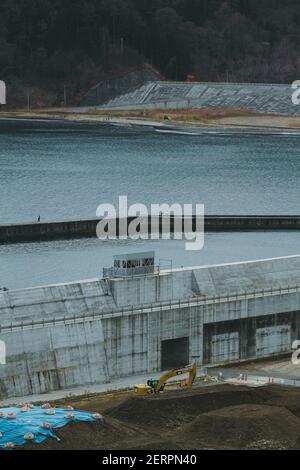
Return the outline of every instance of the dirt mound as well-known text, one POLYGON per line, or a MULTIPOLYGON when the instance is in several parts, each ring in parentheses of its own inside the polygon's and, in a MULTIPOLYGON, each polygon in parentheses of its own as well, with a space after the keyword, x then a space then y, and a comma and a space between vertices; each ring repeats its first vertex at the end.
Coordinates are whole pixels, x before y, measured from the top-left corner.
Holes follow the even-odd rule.
POLYGON ((262 440, 258 441, 255 441, 252 443, 245 446, 244 450, 288 450, 288 447, 287 447, 280 442, 276 441, 262 440))
POLYGON ((293 447, 300 432, 300 420, 288 410, 282 407, 263 405, 242 405, 228 407, 200 415, 189 424, 181 428, 186 440, 190 437, 198 445, 219 447, 244 448, 258 443, 267 442, 270 448, 270 443, 275 443, 282 448, 288 448, 293 447))
POLYGON ((142 423, 148 426, 160 425, 165 428, 179 426, 186 422, 190 422, 195 416, 232 405, 266 403, 270 398, 270 394, 265 390, 259 390, 240 388, 233 389, 227 386, 223 386, 218 389, 196 389, 195 391, 189 392, 179 390, 162 395, 143 397, 137 397, 133 396, 110 411, 108 415, 113 418, 135 425, 142 423))
POLYGON ((87 423, 72 423, 56 432, 61 442, 50 439, 39 445, 27 445, 24 449, 112 449, 178 450, 203 449, 300 449, 300 421, 299 415, 300 390, 288 388, 271 386, 259 388, 250 388, 238 386, 219 385, 189 390, 167 391, 162 395, 143 397, 135 397, 132 392, 117 394, 102 395, 71 400, 67 403, 77 409, 101 412, 105 418, 105 424, 87 423))
POLYGON ((126 448, 130 445, 134 446, 134 443, 141 444, 150 437, 140 429, 128 426, 113 420, 108 420, 110 421, 103 424, 95 423, 71 423, 65 427, 55 431, 56 434, 60 441, 50 439, 39 445, 32 444, 25 447, 27 449, 41 449, 45 450, 52 449, 58 450, 63 449, 75 450, 78 449, 82 450, 89 449, 105 449, 126 448))

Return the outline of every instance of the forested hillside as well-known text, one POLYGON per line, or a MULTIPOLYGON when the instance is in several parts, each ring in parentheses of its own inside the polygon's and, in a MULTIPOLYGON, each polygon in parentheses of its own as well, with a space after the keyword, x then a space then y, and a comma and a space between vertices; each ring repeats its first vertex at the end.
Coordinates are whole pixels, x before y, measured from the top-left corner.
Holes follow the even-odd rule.
POLYGON ((0 0, 0 78, 26 80, 32 84, 41 83, 51 85, 65 81, 75 82, 85 88, 94 77, 141 64, 146 61, 156 67, 166 78, 184 80, 188 74, 194 74, 198 80, 264 82, 290 82, 300 77, 300 0, 78 0, 0 0))

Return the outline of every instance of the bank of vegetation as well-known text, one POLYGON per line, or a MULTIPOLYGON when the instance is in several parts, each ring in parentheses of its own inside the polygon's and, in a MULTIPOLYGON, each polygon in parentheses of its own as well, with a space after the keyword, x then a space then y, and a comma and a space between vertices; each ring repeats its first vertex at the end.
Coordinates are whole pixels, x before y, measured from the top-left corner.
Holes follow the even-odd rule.
POLYGON ((62 89, 62 84, 68 84, 69 93, 75 94, 87 88, 97 80, 125 72, 146 62, 154 66, 166 77, 173 80, 185 80, 189 74, 202 81, 269 82, 288 83, 300 77, 300 5, 298 0, 174 0, 1 0, 0 5, 0 73, 2 78, 21 87, 24 83, 50 90, 62 89))

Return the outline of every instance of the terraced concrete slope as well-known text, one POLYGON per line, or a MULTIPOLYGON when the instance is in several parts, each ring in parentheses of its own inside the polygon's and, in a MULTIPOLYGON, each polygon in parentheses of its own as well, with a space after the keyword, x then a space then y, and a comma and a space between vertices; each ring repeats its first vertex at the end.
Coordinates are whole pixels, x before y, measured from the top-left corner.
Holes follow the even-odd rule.
POLYGON ((234 263, 208 267, 204 267, 193 270, 193 290, 208 296, 213 296, 231 294, 241 292, 248 292, 285 288, 300 285, 300 256, 292 256, 288 257, 248 262, 234 263))
POLYGON ((174 82, 156 81, 158 82, 149 82, 129 93, 121 95, 107 102, 102 108, 127 109, 187 109, 246 109, 265 114, 294 115, 300 115, 300 106, 293 105, 292 98, 293 91, 291 85, 263 84, 207 83, 196 83, 174 82))

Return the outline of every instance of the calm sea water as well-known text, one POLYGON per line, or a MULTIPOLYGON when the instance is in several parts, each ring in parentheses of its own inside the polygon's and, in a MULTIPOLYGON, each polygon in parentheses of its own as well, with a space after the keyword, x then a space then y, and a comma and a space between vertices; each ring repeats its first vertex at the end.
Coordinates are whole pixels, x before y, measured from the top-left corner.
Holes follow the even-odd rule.
POLYGON ((287 133, 269 135, 230 133, 203 133, 197 136, 162 134, 154 131, 108 125, 0 121, 0 223, 36 220, 38 214, 43 219, 60 219, 94 217, 98 205, 103 202, 116 203, 119 195, 128 195, 130 203, 204 203, 206 213, 255 214, 272 213, 276 214, 299 213, 300 135, 287 133))
MULTIPOLYGON (((161 134, 152 129, 129 128, 109 125, 0 121, 0 223, 30 221, 41 215, 42 219, 61 219, 94 217, 98 205, 103 202, 116 203, 119 195, 128 195, 130 203, 204 203, 206 213, 254 214, 272 213, 276 214, 299 213, 300 135, 286 133, 269 135, 263 134, 224 132, 215 133, 204 131, 199 136, 161 134)), ((299 232, 268 233, 232 233, 206 234, 204 250, 197 252, 185 252, 184 242, 176 241, 101 242, 96 239, 64 241, 0 246, 0 287, 18 288, 101 276, 103 267, 111 265, 115 253, 155 250, 157 259, 168 259, 176 267, 266 258, 300 253, 299 232)))
POLYGON ((196 252, 187 252, 183 241, 174 240, 170 241, 108 241, 102 242, 96 239, 89 239, 8 245, 0 245, 0 287, 19 288, 98 277, 102 277, 102 268, 112 266, 112 256, 117 254, 153 250, 155 251, 157 264, 161 261, 162 267, 169 268, 172 262, 173 267, 206 265, 238 261, 252 260, 291 255, 300 254, 300 238, 298 232, 244 232, 242 233, 207 233, 205 237, 205 245, 203 250, 196 252))

